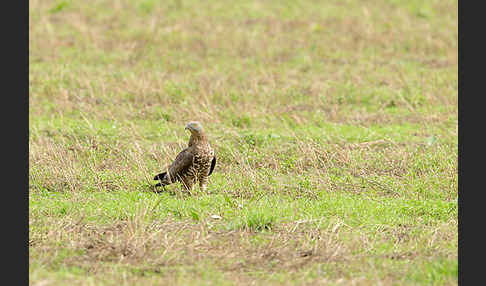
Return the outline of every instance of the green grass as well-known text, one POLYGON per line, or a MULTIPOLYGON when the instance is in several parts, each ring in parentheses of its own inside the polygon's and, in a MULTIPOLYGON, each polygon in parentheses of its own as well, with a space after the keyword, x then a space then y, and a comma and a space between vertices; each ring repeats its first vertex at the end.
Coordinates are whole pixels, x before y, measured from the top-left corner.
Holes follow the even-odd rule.
POLYGON ((152 1, 30 1, 29 8, 29 277, 31 285, 159 285, 164 284, 193 285, 301 285, 457 285, 457 126, 458 120, 457 1, 325 1, 152 1), (180 194, 178 185, 170 185, 164 193, 154 194, 152 177, 170 163, 189 140, 183 127, 193 119, 203 123, 219 160, 206 193, 180 194))

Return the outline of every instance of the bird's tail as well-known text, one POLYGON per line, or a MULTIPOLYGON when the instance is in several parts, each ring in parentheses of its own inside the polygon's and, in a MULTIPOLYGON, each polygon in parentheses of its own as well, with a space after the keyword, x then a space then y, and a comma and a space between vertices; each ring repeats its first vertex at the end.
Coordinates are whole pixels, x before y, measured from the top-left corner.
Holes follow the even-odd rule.
POLYGON ((162 172, 164 173, 157 174, 154 178, 154 180, 158 180, 161 182, 156 185, 157 186, 165 186, 171 184, 170 180, 168 180, 167 172, 162 172))
POLYGON ((165 176, 167 172, 162 172, 164 173, 157 174, 154 178, 154 180, 162 180, 165 176))

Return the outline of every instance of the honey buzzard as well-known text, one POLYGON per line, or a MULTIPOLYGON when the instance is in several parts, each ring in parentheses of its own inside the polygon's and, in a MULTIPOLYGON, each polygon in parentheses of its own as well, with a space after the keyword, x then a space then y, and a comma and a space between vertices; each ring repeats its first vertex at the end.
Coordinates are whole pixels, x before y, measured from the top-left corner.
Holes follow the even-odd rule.
POLYGON ((167 171, 156 175, 153 179, 161 181, 155 185, 157 186, 165 186, 177 182, 182 182, 184 190, 191 191, 196 181, 199 182, 199 186, 202 191, 206 191, 209 175, 211 175, 216 165, 216 158, 214 154, 214 150, 211 147, 200 123, 196 121, 192 121, 186 125, 185 130, 189 130, 191 134, 188 145, 188 147, 181 151, 176 157, 174 161, 167 169, 167 171))

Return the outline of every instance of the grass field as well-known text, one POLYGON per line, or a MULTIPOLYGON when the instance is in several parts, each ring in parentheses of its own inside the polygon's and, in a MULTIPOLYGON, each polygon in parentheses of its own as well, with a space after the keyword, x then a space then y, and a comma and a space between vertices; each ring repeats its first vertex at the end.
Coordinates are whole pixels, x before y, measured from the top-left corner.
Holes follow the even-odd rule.
POLYGON ((458 32, 457 1, 376 0, 286 1, 207 1, 179 0, 47 1, 29 0, 29 280, 31 285, 452 285, 458 284, 457 248, 458 32), (219 160, 206 191, 189 196, 180 194, 178 185, 168 186, 168 192, 153 194, 153 176, 164 168, 188 142, 189 134, 183 128, 190 120, 198 120, 204 125, 219 160))

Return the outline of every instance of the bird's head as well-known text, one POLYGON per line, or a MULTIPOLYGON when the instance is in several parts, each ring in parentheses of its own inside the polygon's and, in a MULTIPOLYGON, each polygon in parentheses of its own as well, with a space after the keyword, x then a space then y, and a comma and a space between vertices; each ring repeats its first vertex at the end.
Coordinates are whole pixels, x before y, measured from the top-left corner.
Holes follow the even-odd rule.
POLYGON ((198 134, 202 133, 203 129, 201 124, 199 122, 195 121, 191 121, 186 125, 185 130, 189 130, 191 133, 192 134, 198 134))

